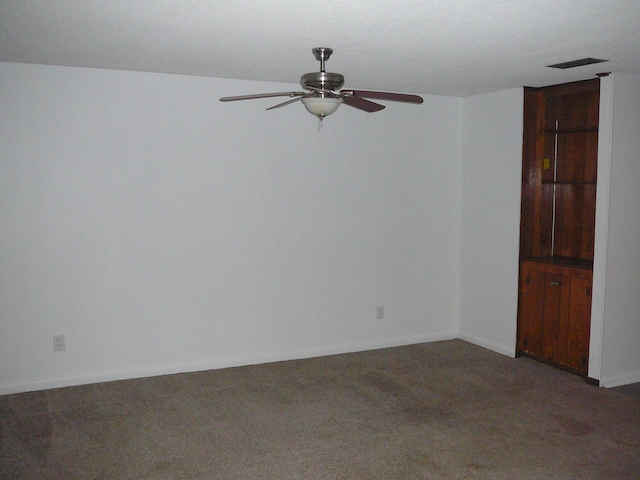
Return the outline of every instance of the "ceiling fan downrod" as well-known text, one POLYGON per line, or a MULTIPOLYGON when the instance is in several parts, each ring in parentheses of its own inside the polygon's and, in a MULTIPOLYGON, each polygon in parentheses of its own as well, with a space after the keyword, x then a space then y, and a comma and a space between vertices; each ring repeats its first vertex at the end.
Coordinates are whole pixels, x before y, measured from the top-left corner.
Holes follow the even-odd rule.
POLYGON ((331 48, 323 47, 312 48, 312 51, 315 57, 320 63, 320 71, 325 73, 325 61, 329 59, 333 51, 331 48))

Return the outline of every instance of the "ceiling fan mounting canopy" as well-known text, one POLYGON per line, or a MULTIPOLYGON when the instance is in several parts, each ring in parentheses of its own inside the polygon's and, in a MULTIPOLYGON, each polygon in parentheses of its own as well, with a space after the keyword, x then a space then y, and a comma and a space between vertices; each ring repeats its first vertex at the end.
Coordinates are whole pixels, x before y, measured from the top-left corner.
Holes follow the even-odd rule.
POLYGON ((229 101, 286 96, 294 98, 268 108, 270 110, 288 105, 300 100, 308 111, 316 116, 322 121, 324 117, 336 111, 340 104, 344 103, 357 109, 367 112, 374 112, 382 110, 386 106, 367 100, 368 98, 391 101, 419 104, 424 102, 420 96, 408 94, 361 90, 340 90, 344 84, 344 76, 338 73, 326 72, 325 63, 334 51, 330 48, 324 47, 312 48, 312 52, 320 64, 320 71, 302 74, 299 84, 307 91, 299 92, 284 92, 223 97, 219 100, 225 102, 229 101))

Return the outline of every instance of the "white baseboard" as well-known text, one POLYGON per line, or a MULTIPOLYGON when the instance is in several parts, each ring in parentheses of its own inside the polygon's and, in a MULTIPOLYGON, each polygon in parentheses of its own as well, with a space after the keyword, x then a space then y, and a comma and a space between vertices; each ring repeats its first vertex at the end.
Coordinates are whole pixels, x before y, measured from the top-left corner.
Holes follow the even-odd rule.
POLYGON ((51 378, 0 386, 0 395, 4 395, 57 388, 137 378, 234 367, 282 361, 292 360, 371 350, 453 339, 457 336, 453 333, 440 333, 438 334, 420 335, 369 342, 361 342, 310 348, 299 350, 277 352, 247 356, 222 358, 204 362, 170 364, 126 370, 97 372, 72 376, 51 378))
POLYGON ((599 382, 600 386, 607 388, 612 388, 626 385, 636 383, 640 383, 640 371, 630 373, 600 378, 599 382))
POLYGON ((516 347, 514 339, 514 343, 511 347, 507 347, 488 341, 485 339, 468 334, 464 333, 458 333, 457 338, 493 351, 513 358, 515 357, 515 349, 516 347))

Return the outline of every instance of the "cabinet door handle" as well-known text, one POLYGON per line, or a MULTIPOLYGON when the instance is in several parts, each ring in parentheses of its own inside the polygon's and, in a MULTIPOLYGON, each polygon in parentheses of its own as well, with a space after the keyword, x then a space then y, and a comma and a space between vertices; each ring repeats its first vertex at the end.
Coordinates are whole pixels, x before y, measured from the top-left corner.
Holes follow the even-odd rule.
POLYGON ((550 285, 559 286, 561 285, 561 282, 559 281, 551 281, 550 283, 552 284, 550 285))

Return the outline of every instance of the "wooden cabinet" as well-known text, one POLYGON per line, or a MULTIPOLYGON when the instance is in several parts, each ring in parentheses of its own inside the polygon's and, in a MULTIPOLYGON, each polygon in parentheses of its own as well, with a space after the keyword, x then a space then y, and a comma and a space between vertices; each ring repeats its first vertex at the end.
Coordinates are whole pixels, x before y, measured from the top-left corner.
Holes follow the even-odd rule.
POLYGON ((520 253, 521 263, 518 322, 517 354, 524 354, 587 376, 590 322, 592 270, 594 246, 599 102, 600 79, 540 88, 525 88, 520 253))
POLYGON ((582 375, 586 375, 588 371, 592 273, 591 269, 536 260, 523 260, 521 267, 519 316, 517 349, 520 353, 536 358, 548 363, 563 367, 582 375))
POLYGON ((597 171, 598 122, 599 108, 599 79, 537 89, 525 88, 525 116, 524 127, 520 258, 559 257, 593 260, 597 171))

